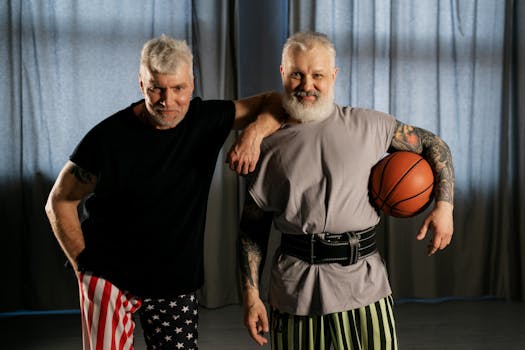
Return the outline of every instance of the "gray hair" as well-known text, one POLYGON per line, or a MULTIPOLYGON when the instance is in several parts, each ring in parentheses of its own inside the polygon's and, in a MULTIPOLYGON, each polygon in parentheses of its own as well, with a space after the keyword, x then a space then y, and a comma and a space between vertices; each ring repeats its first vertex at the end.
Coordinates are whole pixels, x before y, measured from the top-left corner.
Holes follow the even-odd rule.
POLYGON ((293 50, 298 50, 305 51, 310 50, 317 46, 320 46, 326 49, 330 55, 332 60, 332 66, 335 67, 336 50, 334 45, 327 35, 322 33, 310 31, 306 31, 304 32, 299 32, 294 34, 288 38, 284 45, 282 53, 282 59, 281 64, 285 65, 284 64, 289 52, 293 50))
POLYGON ((162 34, 160 37, 149 40, 144 45, 141 52, 140 65, 140 72, 142 75, 143 69, 147 69, 151 73, 168 74, 175 73, 181 64, 182 63, 186 63, 189 67, 191 76, 193 77, 193 56, 190 49, 184 40, 177 40, 162 34))

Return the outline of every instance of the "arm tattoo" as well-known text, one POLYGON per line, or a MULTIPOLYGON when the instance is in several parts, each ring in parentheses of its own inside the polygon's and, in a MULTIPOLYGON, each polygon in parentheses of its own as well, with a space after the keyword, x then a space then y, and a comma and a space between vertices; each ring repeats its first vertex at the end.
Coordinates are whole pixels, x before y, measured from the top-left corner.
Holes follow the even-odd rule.
POLYGON ((259 266, 262 259, 262 251, 242 230, 239 239, 239 247, 241 259, 240 258, 241 286, 244 291, 249 286, 258 288, 258 284, 259 266))
POLYGON ((76 165, 72 165, 70 172, 75 176, 77 180, 83 184, 93 184, 94 182, 95 176, 89 172, 76 165))
POLYGON ((238 248, 240 264, 240 277, 243 290, 252 287, 258 288, 258 283, 266 255, 267 248, 272 219, 271 214, 263 211, 258 207, 249 194, 247 194, 240 225, 240 233, 238 241, 238 248))
POLYGON ((407 125, 397 121, 397 125, 391 145, 391 151, 409 151, 422 154, 432 167, 436 181, 436 185, 435 195, 437 201, 445 201, 453 204, 454 198, 454 186, 455 178, 450 149, 446 143, 440 138, 427 130, 407 125))

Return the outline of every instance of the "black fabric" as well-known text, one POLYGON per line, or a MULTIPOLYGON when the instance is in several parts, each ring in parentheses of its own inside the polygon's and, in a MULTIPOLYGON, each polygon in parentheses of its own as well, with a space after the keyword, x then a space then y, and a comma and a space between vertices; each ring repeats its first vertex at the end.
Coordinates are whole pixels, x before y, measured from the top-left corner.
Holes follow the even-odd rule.
POLYGON ((346 265, 354 264, 360 259, 372 254, 377 251, 375 236, 375 227, 366 230, 357 232, 349 232, 341 234, 326 234, 322 237, 316 234, 307 235, 289 234, 282 234, 280 248, 282 253, 296 257, 312 264, 331 263, 337 262, 346 265))
POLYGON ((132 109, 135 104, 109 117, 90 130, 74 151, 70 158, 75 164, 98 176, 98 183, 93 195, 86 201, 85 206, 88 216, 82 226, 87 248, 79 255, 79 266, 109 280, 120 288, 141 296, 166 296, 183 294, 197 289, 203 284, 203 238, 208 194, 218 154, 233 124, 235 109, 233 101, 203 101, 196 97, 191 103, 187 115, 174 129, 158 130, 141 123, 134 115, 132 109))

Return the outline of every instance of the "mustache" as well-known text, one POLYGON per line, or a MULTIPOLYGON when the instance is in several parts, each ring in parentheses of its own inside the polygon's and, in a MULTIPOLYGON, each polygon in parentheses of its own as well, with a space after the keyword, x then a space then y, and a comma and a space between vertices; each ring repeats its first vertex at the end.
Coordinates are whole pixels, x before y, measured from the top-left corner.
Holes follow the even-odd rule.
POLYGON ((295 97, 299 97, 312 96, 318 97, 320 96, 320 92, 316 90, 310 91, 298 90, 300 91, 293 91, 291 95, 295 97))

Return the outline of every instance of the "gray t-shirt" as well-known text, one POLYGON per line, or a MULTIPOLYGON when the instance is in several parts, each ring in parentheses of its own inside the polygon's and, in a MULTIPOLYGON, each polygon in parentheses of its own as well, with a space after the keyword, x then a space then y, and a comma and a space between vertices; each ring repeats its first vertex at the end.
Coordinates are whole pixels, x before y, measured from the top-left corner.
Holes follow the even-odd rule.
MULTIPOLYGON (((378 224, 380 217, 370 203, 368 192, 368 185, 371 168, 383 157, 391 143, 396 122, 391 115, 371 110, 334 105, 333 111, 329 117, 321 121, 286 126, 264 140, 261 149, 261 157, 257 169, 249 179, 249 192, 261 209, 274 213, 274 224, 276 229, 286 234, 316 234, 325 232, 336 233, 365 229, 378 224)), ((380 255, 376 253, 351 266, 343 266, 339 263, 312 265, 291 256, 276 253, 271 272, 269 301, 271 305, 283 312, 298 315, 326 314, 358 308, 367 305, 391 294, 386 270, 380 255)))

